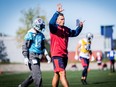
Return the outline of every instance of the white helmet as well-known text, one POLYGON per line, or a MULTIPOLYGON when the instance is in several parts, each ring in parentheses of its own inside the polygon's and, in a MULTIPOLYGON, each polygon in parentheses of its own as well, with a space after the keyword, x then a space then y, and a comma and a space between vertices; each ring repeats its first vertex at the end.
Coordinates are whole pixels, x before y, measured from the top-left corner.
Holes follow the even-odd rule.
POLYGON ((34 28, 40 32, 44 29, 45 29, 45 24, 43 20, 44 19, 38 18, 36 19, 35 19, 32 26, 34 27, 32 28, 34 28))
POLYGON ((86 34, 86 36, 87 40, 91 41, 93 37, 93 34, 89 32, 89 33, 86 34))

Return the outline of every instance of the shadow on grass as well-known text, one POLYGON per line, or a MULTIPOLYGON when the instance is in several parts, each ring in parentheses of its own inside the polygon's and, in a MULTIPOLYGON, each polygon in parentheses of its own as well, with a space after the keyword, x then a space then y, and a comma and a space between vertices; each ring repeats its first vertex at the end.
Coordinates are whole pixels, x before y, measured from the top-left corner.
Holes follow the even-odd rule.
POLYGON ((116 81, 102 81, 100 82, 94 82, 91 84, 99 84, 110 83, 115 83, 116 81))

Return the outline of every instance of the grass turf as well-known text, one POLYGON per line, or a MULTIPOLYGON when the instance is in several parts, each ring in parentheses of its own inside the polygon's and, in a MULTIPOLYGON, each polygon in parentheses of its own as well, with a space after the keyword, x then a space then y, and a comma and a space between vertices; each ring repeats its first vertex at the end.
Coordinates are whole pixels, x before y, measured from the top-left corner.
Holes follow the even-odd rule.
MULTIPOLYGON (((89 70, 87 81, 88 81, 88 85, 82 85, 81 81, 80 80, 82 71, 67 71, 67 77, 70 87, 116 87, 116 73, 110 73, 110 71, 108 70, 106 71, 92 70, 90 72, 89 70)), ((4 74, 0 74, 0 87, 18 87, 18 83, 19 85, 27 76, 28 78, 29 73, 2 73, 4 74)), ((53 75, 53 71, 43 71, 42 73, 43 83, 43 87, 49 87, 53 86, 51 84, 53 75)), ((34 87, 34 85, 32 84, 28 87, 34 87)), ((59 86, 60 87, 62 87, 60 83, 59 86)))

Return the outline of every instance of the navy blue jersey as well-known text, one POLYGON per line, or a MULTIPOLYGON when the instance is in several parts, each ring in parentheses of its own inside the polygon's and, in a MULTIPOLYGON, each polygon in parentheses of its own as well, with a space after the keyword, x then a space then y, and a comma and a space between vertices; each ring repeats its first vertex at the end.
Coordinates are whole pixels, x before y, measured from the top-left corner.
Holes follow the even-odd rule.
POLYGON ((110 60, 114 60, 115 56, 115 51, 110 51, 109 53, 108 51, 108 56, 110 60))

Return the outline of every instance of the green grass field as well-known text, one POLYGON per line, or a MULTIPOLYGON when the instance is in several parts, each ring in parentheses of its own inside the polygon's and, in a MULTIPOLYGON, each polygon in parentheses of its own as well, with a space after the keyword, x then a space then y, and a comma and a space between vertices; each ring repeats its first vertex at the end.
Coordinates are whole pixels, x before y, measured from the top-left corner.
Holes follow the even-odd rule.
MULTIPOLYGON (((88 80, 87 78, 88 84, 89 85, 82 85, 80 80, 81 76, 81 72, 83 71, 67 71, 67 76, 69 83, 70 87, 116 87, 116 73, 110 73, 110 71, 106 70, 108 71, 101 71, 95 70, 91 70, 88 74, 88 80)), ((28 73, 16 73, 18 74, 14 73, 16 74, 12 73, 2 73, 4 74, 0 74, 0 87, 18 87, 18 83, 19 84, 30 74, 28 73)), ((47 71, 46 73, 44 70, 42 74, 43 78, 43 87, 51 87, 51 85, 53 73, 52 71, 47 71)), ((30 87, 34 87, 33 83, 32 85, 28 86, 30 87)), ((62 87, 60 83, 59 87, 62 87)))

